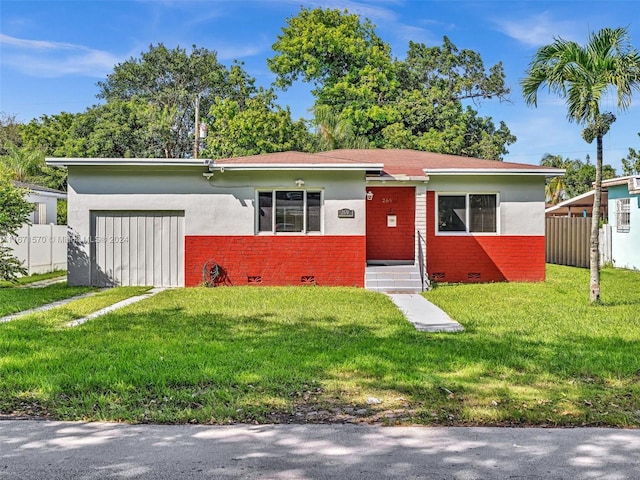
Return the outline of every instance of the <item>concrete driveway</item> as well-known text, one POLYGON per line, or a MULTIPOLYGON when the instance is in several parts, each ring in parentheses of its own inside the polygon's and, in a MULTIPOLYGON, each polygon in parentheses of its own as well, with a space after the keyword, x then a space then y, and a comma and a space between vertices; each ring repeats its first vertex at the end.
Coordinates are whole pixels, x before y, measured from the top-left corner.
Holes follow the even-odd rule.
POLYGON ((0 479, 194 479, 198 478, 243 479, 373 479, 378 478, 431 479, 640 479, 640 430, 598 429, 431 428, 425 427, 383 427, 348 425, 246 425, 215 427, 180 425, 176 426, 5 420, 0 422, 0 479))

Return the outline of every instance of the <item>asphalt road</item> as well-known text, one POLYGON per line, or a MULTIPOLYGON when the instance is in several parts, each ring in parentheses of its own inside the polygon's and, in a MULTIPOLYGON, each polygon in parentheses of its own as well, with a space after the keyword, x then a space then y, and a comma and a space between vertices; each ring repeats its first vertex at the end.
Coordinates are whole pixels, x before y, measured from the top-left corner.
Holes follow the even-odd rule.
POLYGON ((572 429, 381 427, 358 425, 245 425, 216 427, 181 425, 175 426, 4 420, 0 422, 0 479, 197 479, 201 478, 240 479, 366 479, 386 478, 421 479, 640 479, 640 430, 578 428, 572 429))

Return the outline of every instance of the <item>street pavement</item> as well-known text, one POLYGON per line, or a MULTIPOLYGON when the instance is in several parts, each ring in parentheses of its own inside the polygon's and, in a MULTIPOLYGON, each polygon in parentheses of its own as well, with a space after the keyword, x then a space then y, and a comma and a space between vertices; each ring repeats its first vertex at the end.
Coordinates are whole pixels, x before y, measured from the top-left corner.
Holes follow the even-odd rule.
POLYGON ((17 420, 1 420, 0 425, 0 479, 160 479, 388 479, 597 479, 601 480, 640 479, 640 430, 579 428, 574 429, 387 427, 363 425, 247 425, 221 426, 173 425, 137 425, 17 420))

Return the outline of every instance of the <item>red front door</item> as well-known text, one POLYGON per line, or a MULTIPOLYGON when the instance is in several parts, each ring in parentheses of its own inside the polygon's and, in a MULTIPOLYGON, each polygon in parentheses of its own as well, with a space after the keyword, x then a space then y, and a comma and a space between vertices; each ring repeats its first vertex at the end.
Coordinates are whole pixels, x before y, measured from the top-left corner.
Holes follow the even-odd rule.
POLYGON ((415 245, 415 187, 371 187, 366 190, 373 193, 373 199, 366 201, 366 252, 368 261, 381 261, 388 260, 413 261, 415 245))

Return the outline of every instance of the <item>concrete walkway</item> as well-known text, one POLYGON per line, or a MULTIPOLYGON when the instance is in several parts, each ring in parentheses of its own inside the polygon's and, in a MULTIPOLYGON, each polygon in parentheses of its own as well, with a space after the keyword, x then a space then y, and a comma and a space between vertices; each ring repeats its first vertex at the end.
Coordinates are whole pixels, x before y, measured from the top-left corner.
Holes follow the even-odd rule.
POLYGON ((97 311, 96 311, 85 317, 72 321, 67 324, 68 327, 75 327, 83 324, 90 320, 94 319, 116 310, 143 300, 149 298, 166 289, 158 287, 159 288, 154 288, 143 294, 128 298, 97 311))
POLYGON ((432 332, 459 332, 464 331, 463 326, 451 318, 442 310, 427 300, 421 294, 387 294, 395 304, 403 313, 409 322, 413 324, 417 330, 432 332))
POLYGON ((640 479, 640 430, 593 428, 558 429, 506 428, 377 427, 364 425, 262 425, 204 426, 180 425, 129 425, 125 424, 5 420, 0 422, 0 478, 4 480, 113 479, 161 480, 172 479, 326 479, 362 480, 377 479, 483 480, 526 479, 544 480, 591 479, 627 480, 640 479))

